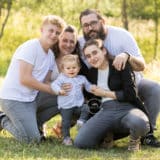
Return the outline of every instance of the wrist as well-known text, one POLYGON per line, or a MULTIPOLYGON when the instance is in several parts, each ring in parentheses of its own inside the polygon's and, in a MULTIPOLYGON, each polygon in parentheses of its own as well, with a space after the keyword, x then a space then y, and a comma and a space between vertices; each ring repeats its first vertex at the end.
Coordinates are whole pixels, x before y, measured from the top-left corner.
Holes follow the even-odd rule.
POLYGON ((129 54, 125 52, 127 56, 127 61, 131 60, 130 59, 130 54, 129 54))
POLYGON ((104 89, 103 93, 103 97, 106 97, 106 91, 104 89))
POLYGON ((62 95, 63 93, 63 91, 61 90, 56 94, 58 95, 62 95))

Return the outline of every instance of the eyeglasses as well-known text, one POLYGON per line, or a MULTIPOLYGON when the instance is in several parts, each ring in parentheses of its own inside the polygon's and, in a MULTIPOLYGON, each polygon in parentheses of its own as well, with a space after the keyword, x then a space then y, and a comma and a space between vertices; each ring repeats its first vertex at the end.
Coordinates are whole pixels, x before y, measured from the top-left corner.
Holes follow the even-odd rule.
POLYGON ((89 23, 84 23, 82 26, 83 28, 88 29, 89 27, 90 26, 94 28, 98 23, 98 21, 92 21, 89 23))

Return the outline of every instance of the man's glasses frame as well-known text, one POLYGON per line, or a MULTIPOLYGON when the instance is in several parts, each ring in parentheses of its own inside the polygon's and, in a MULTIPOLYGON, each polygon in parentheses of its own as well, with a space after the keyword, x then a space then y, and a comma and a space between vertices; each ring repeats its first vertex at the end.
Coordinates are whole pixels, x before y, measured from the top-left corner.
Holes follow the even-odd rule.
POLYGON ((88 29, 90 25, 92 28, 96 27, 99 21, 93 20, 95 21, 91 21, 90 23, 84 23, 82 26, 82 28, 88 29))

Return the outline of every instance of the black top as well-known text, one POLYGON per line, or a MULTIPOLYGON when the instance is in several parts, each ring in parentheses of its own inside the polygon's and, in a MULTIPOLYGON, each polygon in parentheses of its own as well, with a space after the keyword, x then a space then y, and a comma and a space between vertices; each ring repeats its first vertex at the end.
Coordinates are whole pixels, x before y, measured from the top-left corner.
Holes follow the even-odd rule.
MULTIPOLYGON (((148 114, 148 112, 146 108, 143 104, 138 95, 138 93, 135 82, 135 76, 130 64, 127 62, 124 69, 120 71, 117 70, 112 64, 113 60, 109 60, 109 73, 108 82, 108 86, 110 90, 115 92, 117 99, 120 102, 128 102, 135 106, 137 108, 141 109, 147 116, 148 114)), ((82 61, 81 64, 81 69, 80 74, 81 74, 85 75, 88 80, 93 84, 97 84, 98 78, 98 69, 96 68, 92 68, 88 69, 88 68, 82 61)), ((85 91, 85 96, 88 100, 95 97, 97 98, 101 98, 94 95, 85 91)))

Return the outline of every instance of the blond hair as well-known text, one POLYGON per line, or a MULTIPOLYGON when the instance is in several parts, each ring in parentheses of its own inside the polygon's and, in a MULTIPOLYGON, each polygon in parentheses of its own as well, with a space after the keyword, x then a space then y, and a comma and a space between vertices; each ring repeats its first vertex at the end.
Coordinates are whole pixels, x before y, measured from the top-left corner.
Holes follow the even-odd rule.
POLYGON ((75 62, 78 66, 79 67, 80 67, 80 63, 79 56, 78 55, 68 54, 69 55, 64 55, 62 59, 62 63, 61 63, 63 68, 63 66, 64 66, 66 62, 75 62))
POLYGON ((55 25, 61 29, 61 30, 64 29, 64 28, 66 25, 65 21, 60 17, 56 15, 49 15, 45 16, 42 22, 42 26, 43 26, 47 24, 51 24, 55 25))

